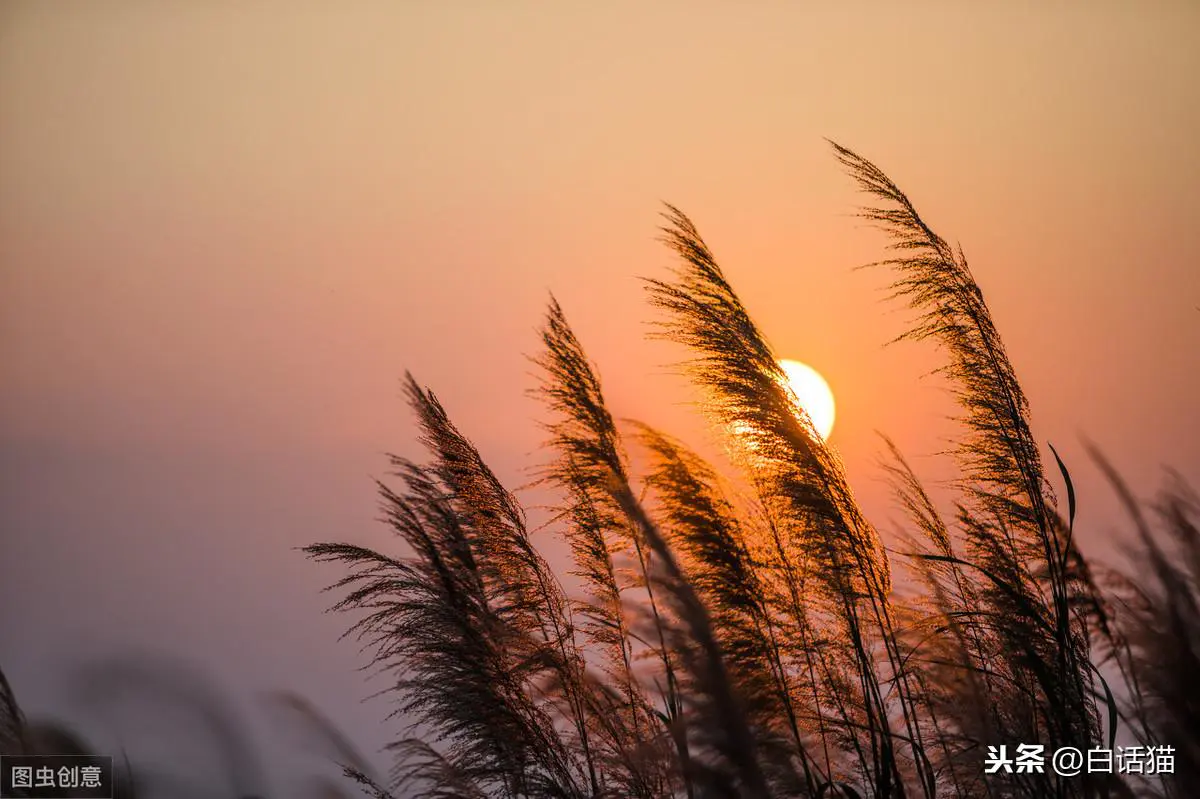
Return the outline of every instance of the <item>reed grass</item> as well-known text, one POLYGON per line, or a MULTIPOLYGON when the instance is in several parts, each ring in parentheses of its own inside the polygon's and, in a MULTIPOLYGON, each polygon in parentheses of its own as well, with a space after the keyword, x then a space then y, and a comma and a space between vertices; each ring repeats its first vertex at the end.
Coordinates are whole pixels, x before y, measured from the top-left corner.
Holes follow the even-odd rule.
POLYGON ((599 375, 555 300, 545 319, 540 357, 550 458, 540 477, 561 496, 551 527, 568 543, 583 595, 570 598, 529 542, 515 498, 503 490, 428 391, 409 378, 409 398, 423 428, 430 463, 402 462, 402 490, 380 487, 386 517, 412 553, 400 559, 341 544, 314 544, 311 557, 351 565, 338 607, 367 613, 354 629, 367 637, 380 667, 395 671, 404 711, 425 733, 402 744, 410 765, 389 789, 398 796, 593 797, 1018 797, 1068 799, 1172 790, 1166 782, 1134 786, 1122 779, 1021 773, 984 775, 983 755, 991 745, 1112 746, 1119 718, 1140 717, 1146 741, 1198 740, 1194 691, 1184 679, 1197 665, 1196 578, 1200 571, 1196 529, 1179 497, 1163 511, 1189 574, 1144 531, 1140 538, 1159 593, 1125 591, 1120 614, 1075 544, 1075 486, 1055 452, 1056 475, 1069 496, 1061 509, 1031 427, 1029 405, 967 260, 931 228, 905 194, 875 164, 834 143, 834 155, 871 202, 860 215, 889 234, 891 254, 873 266, 891 271, 893 297, 915 311, 916 323, 901 338, 935 341, 960 412, 955 500, 944 513, 893 444, 888 472, 907 520, 905 553, 889 552, 856 500, 841 463, 816 432, 784 380, 778 359, 690 218, 668 205, 662 238, 679 260, 670 277, 646 281, 660 336, 683 347, 685 369, 703 396, 702 412, 736 454, 726 475, 668 434, 638 424, 623 432, 605 404, 599 375), (1137 689, 1121 709, 1096 664, 1113 657, 1137 689), (630 473, 627 445, 647 453, 645 473, 630 473))

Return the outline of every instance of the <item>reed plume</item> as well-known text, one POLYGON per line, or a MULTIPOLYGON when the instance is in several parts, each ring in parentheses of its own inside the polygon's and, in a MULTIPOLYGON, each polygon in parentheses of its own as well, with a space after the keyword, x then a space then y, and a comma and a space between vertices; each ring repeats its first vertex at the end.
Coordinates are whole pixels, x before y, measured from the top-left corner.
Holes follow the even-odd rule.
MULTIPOLYGON (((1072 517, 1064 521, 1057 511, 1029 420, 1029 405, 966 258, 931 229, 902 191, 877 167, 846 148, 833 144, 835 153, 862 190, 880 204, 861 210, 861 215, 887 232, 896 255, 877 263, 894 271, 893 294, 918 312, 916 324, 899 338, 935 341, 948 357, 942 369, 961 410, 959 420, 965 431, 953 452, 961 468, 954 540, 943 537, 941 523, 928 524, 924 499, 913 495, 911 482, 901 481, 905 504, 921 506, 920 527, 932 532, 931 549, 920 556, 943 567, 924 571, 943 603, 941 611, 972 632, 959 639, 959 662, 987 675, 987 695, 990 699, 988 744, 1016 741, 1045 744, 1049 749, 1099 746, 1104 737, 1096 701, 1097 683, 1090 661, 1088 620, 1077 610, 1092 590, 1083 575, 1085 564, 1072 543, 1072 517), (972 583, 979 586, 966 595, 961 588, 972 583)), ((1076 796, 1080 780, 1045 788, 1047 796, 1076 796)), ((978 729, 978 717, 959 726, 978 729)))

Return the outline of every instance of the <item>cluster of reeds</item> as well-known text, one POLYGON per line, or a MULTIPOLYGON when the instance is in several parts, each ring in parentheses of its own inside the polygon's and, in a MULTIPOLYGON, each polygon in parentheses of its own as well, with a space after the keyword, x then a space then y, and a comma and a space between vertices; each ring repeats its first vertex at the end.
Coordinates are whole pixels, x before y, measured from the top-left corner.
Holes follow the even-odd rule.
POLYGON ((580 797, 1084 797, 1172 791, 1171 783, 1097 775, 1061 778, 1051 773, 983 773, 988 746, 1113 747, 1120 716, 1135 721, 1142 737, 1180 746, 1200 735, 1175 723, 1200 718, 1186 674, 1197 673, 1197 538, 1188 507, 1170 505, 1166 516, 1190 555, 1190 583, 1147 533, 1142 538, 1162 591, 1117 615, 1073 541, 1074 491, 1061 461, 1056 469, 1069 497, 1065 511, 1057 501, 1030 426, 1028 404, 966 259, 930 228, 895 184, 872 163, 835 144, 836 156, 874 203, 861 214, 891 235, 894 294, 918 314, 907 337, 937 341, 961 412, 956 501, 943 513, 894 446, 891 476, 910 523, 904 553, 888 551, 858 505, 836 455, 823 443, 787 386, 776 357, 690 220, 669 207, 663 234, 680 261, 671 279, 647 282, 663 336, 687 348, 686 369, 705 397, 703 410, 734 451, 735 474, 725 475, 672 437, 643 425, 618 425, 604 402, 599 376, 556 302, 551 304, 541 336, 549 458, 540 478, 560 499, 550 528, 569 543, 581 595, 569 593, 535 548, 520 505, 431 393, 409 376, 406 389, 430 457, 426 464, 394 458, 399 487, 379 486, 387 519, 409 551, 397 557, 345 544, 311 545, 310 556, 349 565, 337 608, 361 611, 351 632, 364 639, 400 699, 397 714, 412 722, 412 735, 398 743, 392 786, 369 785, 379 796, 580 797), (1139 689, 1123 710, 1103 678, 1095 636, 1139 689), (645 451, 650 466, 635 476, 625 453, 633 445, 645 451))

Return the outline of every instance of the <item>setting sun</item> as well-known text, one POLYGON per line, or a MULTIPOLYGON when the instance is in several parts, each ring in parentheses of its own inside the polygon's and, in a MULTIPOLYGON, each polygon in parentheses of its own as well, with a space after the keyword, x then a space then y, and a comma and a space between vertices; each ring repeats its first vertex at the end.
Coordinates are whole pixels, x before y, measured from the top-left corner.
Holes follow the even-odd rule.
POLYGON ((784 359, 780 361, 789 386, 795 394, 801 406, 808 414, 816 430, 823 440, 829 438, 835 419, 835 403, 833 394, 828 383, 818 372, 807 365, 797 361, 784 359))

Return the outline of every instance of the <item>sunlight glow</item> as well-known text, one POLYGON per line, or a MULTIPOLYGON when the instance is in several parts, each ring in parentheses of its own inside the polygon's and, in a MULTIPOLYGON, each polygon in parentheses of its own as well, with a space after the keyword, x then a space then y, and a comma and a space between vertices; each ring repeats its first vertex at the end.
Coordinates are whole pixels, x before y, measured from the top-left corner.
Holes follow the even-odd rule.
POLYGON ((807 413, 814 427, 823 440, 828 438, 832 430, 835 418, 835 404, 834 397, 829 385, 819 373, 805 364, 792 360, 781 360, 780 364, 787 378, 788 384, 797 397, 800 405, 807 413))

